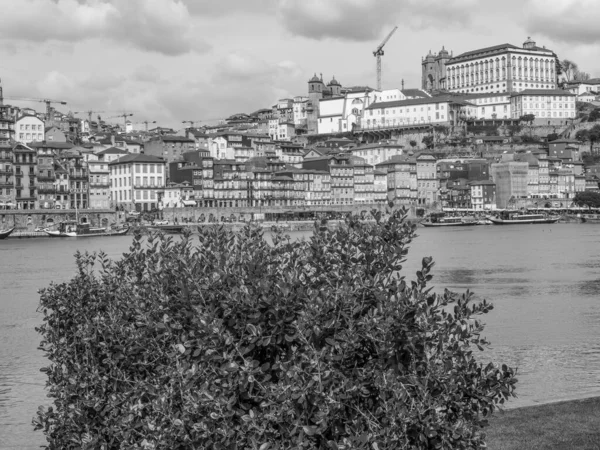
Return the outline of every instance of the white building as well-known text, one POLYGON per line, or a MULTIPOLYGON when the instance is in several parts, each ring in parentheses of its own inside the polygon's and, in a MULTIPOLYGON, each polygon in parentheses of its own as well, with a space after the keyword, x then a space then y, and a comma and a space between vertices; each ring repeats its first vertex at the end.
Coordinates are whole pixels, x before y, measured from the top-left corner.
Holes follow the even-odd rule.
POLYGON ((279 123, 279 119, 275 118, 273 120, 273 118, 268 120, 268 133, 272 140, 277 140, 279 123))
POLYGON ((585 102, 590 103, 595 101, 597 96, 598 95, 590 91, 588 91, 577 95, 577 101, 580 102, 585 102))
POLYGON ((34 141, 40 142, 44 140, 45 132, 45 126, 43 121, 34 115, 27 114, 21 116, 16 120, 15 127, 15 141, 27 144, 34 141))
POLYGON ((476 116, 476 106, 458 97, 447 95, 427 98, 374 103, 365 109, 362 119, 362 129, 372 129, 395 126, 422 124, 444 124, 448 123, 455 124, 462 120, 476 116))
POLYGON ((517 119, 523 115, 532 114, 535 116, 535 124, 546 125, 566 124, 568 119, 574 119, 576 116, 576 96, 564 90, 556 89, 552 90, 534 89, 529 89, 511 94, 511 102, 512 118, 517 119))
POLYGON ((506 93, 484 93, 482 94, 465 95, 464 99, 469 102, 477 106, 475 117, 479 120, 502 119, 509 119, 512 117, 511 108, 510 94, 506 93))
POLYGON ((573 81, 565 83, 564 89, 576 95, 580 95, 591 92, 598 93, 600 92, 600 78, 594 78, 589 80, 581 81, 573 81))
POLYGON ((291 138, 295 136, 295 127, 293 123, 287 122, 281 122, 278 124, 277 135, 276 140, 291 140, 291 138))
POLYGON ((403 146, 399 144, 386 141, 382 141, 380 142, 371 144, 367 144, 356 147, 354 147, 350 150, 353 156, 360 157, 364 159, 368 164, 373 166, 389 159, 393 156, 403 154, 403 146))
POLYGON ((298 96, 293 98, 293 122, 296 127, 306 127, 307 123, 307 110, 308 97, 298 96))
POLYGON ((158 208, 159 198, 163 195, 165 186, 166 163, 162 158, 154 156, 141 154, 129 154, 109 163, 110 173, 110 184, 111 197, 113 204, 126 210, 149 211, 158 208))
POLYGON ((522 91, 528 89, 557 89, 557 76, 556 69, 558 61, 557 55, 552 51, 543 47, 538 47, 532 39, 528 38, 521 48, 508 43, 466 52, 457 56, 449 58, 445 63, 445 77, 442 81, 442 86, 451 91, 465 93, 496 93, 522 91))
POLYGON ((359 123, 363 110, 373 103, 376 95, 380 93, 364 88, 366 89, 354 90, 346 93, 344 96, 320 99, 319 102, 319 115, 317 121, 317 134, 323 134, 336 133, 340 132, 351 131, 355 125, 359 123))

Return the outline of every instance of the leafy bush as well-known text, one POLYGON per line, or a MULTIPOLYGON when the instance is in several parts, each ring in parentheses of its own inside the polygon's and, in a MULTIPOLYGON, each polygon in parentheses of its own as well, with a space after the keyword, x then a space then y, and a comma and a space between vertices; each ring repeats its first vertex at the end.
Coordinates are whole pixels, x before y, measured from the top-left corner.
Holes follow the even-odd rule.
POLYGON ((472 294, 432 293, 429 287, 433 258, 425 257, 414 281, 407 282, 400 272, 416 228, 405 221, 404 212, 392 212, 386 221, 374 210, 375 223, 363 223, 348 216, 345 226, 333 231, 316 229, 312 239, 295 242, 277 233, 271 246, 264 240, 262 230, 248 226, 237 234, 218 226, 202 229, 198 243, 188 234, 180 240, 153 235, 146 242, 137 234, 129 252, 118 262, 109 261, 105 255, 76 254, 78 273, 69 283, 51 285, 42 292, 40 308, 44 315, 41 347, 50 361, 47 386, 55 406, 39 409, 34 425, 45 433, 50 449, 93 449, 140 448, 165 449, 338 449, 477 448, 484 440, 482 428, 498 404, 513 396, 516 381, 512 368, 477 363, 474 352, 487 346, 478 317, 493 308, 488 302, 474 303, 472 294))

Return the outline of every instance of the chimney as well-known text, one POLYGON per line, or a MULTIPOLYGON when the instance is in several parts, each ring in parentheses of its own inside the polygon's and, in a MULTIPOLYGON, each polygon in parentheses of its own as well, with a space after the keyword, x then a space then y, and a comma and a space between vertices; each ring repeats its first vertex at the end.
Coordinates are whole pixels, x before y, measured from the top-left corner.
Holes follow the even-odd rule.
POLYGON ((114 148, 115 144, 115 136, 113 135, 111 135, 111 144, 114 148))
POLYGON ((402 90, 404 90, 404 79, 402 79, 401 82, 402 90))

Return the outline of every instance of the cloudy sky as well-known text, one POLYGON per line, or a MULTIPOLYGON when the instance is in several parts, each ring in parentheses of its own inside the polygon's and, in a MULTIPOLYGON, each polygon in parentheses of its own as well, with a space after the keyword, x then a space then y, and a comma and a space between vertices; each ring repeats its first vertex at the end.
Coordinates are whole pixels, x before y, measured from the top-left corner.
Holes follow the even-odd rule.
MULTIPOLYGON (((437 53, 443 46, 456 54, 482 47, 506 43, 520 45, 528 36, 565 58, 573 60, 593 76, 600 76, 600 38, 596 21, 600 14, 600 0, 505 0, 501 3, 478 0, 0 0, 0 71, 5 97, 51 98, 69 102, 66 110, 76 111, 97 110, 104 119, 126 111, 134 113, 132 121, 156 120, 159 125, 180 128, 183 120, 208 121, 222 118, 236 112, 251 112, 262 107, 270 107, 277 99, 306 93, 308 80, 316 71, 328 81, 334 75, 344 85, 375 85, 375 59, 371 53, 396 24, 399 28, 385 48, 383 82, 385 88, 399 88, 404 78, 406 87, 420 87, 421 57, 431 50, 437 53)), ((11 103, 43 110, 43 104, 6 100, 11 103)))

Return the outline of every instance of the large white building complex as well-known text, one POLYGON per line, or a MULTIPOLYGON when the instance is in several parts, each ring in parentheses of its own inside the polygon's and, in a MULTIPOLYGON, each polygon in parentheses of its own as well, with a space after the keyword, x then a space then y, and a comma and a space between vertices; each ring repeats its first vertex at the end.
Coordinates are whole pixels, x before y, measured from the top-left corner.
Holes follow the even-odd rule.
POLYGON ((461 93, 497 93, 521 91, 527 89, 555 89, 557 85, 557 73, 558 57, 553 51, 539 46, 529 37, 520 48, 511 44, 503 44, 466 52, 456 56, 451 56, 444 48, 439 54, 435 55, 430 52, 422 61, 422 87, 428 91, 443 90, 461 93))

